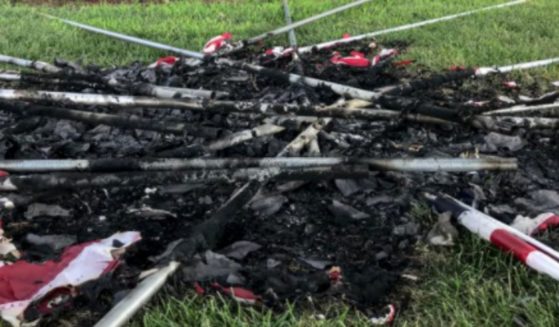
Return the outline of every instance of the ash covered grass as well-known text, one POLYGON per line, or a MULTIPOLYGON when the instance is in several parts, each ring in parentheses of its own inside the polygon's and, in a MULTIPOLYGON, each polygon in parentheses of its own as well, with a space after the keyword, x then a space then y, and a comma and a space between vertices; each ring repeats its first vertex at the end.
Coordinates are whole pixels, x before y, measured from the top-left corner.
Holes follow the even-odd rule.
MULTIPOLYGON (((181 1, 158 5, 110 5, 47 7, 10 6, 8 0, 0 0, 0 53, 27 58, 50 61, 55 57, 105 65, 127 64, 135 60, 150 62, 164 53, 90 34, 38 17, 35 12, 44 12, 129 34, 195 50, 199 50, 208 38, 226 31, 232 31, 237 39, 255 35, 283 24, 281 1, 244 0, 232 1, 181 1)), ((419 252, 424 266, 421 273, 422 282, 411 289, 412 297, 410 303, 398 320, 398 326, 559 326, 559 287, 556 282, 530 271, 514 260, 464 232, 455 248, 435 249, 420 246, 419 252)), ((480 14, 416 30, 396 33, 381 37, 380 42, 394 40, 410 42, 409 52, 403 55, 433 69, 441 69, 454 64, 479 66, 508 64, 559 56, 559 25, 555 23, 559 13, 559 2, 555 0, 532 0, 527 4, 480 14)), ((344 307, 298 312, 292 308, 280 313, 243 307, 219 298, 205 299, 190 296, 185 300, 160 300, 134 321, 132 326, 369 326, 365 318, 354 311, 344 307), (326 314, 327 320, 318 320, 313 314, 326 314)), ((364 6, 296 30, 301 45, 339 38, 343 32, 357 34, 504 2, 492 0, 376 0, 364 6)), ((293 18, 297 20, 350 1, 291 0, 293 18)), ((534 76, 559 80, 559 67, 529 72, 534 76)), ((431 217, 426 207, 418 207, 414 213, 418 218, 431 221, 431 217)), ((287 38, 281 35, 272 41, 278 44, 287 44, 287 38)))

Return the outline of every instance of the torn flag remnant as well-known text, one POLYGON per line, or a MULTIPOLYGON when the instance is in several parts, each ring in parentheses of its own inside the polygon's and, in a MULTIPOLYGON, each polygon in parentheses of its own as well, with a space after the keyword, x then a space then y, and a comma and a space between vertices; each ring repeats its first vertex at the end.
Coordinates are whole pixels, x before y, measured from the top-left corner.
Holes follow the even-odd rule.
POLYGON ((30 307, 34 309, 31 320, 36 320, 53 312, 57 309, 66 307, 71 299, 79 294, 78 286, 97 279, 113 271, 119 266, 121 251, 142 239, 138 232, 121 232, 104 239, 83 243, 69 247, 63 252, 58 260, 51 260, 40 263, 32 263, 22 260, 0 267, 0 316, 14 326, 19 326, 26 321, 26 310, 30 307))

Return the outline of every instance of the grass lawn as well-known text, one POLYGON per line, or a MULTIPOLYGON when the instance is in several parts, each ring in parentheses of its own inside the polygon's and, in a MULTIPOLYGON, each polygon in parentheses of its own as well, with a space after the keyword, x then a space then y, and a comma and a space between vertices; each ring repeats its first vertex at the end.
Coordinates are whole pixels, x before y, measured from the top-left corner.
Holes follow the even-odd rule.
MULTIPOLYGON (((91 34, 34 15, 37 10, 121 32, 198 51, 208 38, 226 31, 232 32, 237 39, 255 35, 284 24, 280 0, 180 1, 159 5, 117 5, 45 7, 10 6, 6 0, 0 0, 0 54, 50 61, 55 57, 107 65, 128 63, 135 60, 150 62, 164 53, 91 34)), ((425 263, 421 284, 411 289, 412 301, 399 318, 397 324, 403 326, 559 326, 559 287, 554 281, 527 270, 515 261, 469 235, 463 235, 454 249, 431 249, 419 245, 419 254, 425 263)), ((434 69, 441 69, 454 64, 475 66, 502 65, 559 56, 559 25, 555 22, 559 14, 559 0, 530 0, 528 4, 484 13, 416 30, 386 35, 379 40, 407 40, 412 44, 405 56, 434 69)), ((320 321, 312 317, 313 312, 296 312, 292 310, 278 314, 241 307, 219 299, 210 300, 191 297, 185 300, 161 300, 132 323, 137 326, 369 326, 366 320, 351 310, 343 308, 331 309, 327 320, 320 321)), ((371 3, 297 30, 298 41, 303 45, 338 38, 345 32, 357 34, 504 2, 498 0, 376 0, 371 3)), ((341 5, 350 0, 291 0, 291 10, 295 20, 341 5)), ((531 71, 531 75, 551 79, 559 79, 558 66, 531 71)), ((427 221, 433 219, 425 208, 418 206, 413 214, 427 221)), ((286 44, 287 38, 280 35, 271 42, 286 44)))

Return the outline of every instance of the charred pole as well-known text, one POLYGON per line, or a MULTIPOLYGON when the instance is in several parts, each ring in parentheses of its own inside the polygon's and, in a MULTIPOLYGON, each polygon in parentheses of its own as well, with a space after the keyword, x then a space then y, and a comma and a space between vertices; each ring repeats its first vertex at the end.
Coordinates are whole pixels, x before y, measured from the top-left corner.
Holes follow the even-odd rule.
POLYGON ((205 135, 211 127, 202 127, 198 125, 169 121, 157 121, 149 119, 134 117, 124 117, 117 115, 101 113, 87 112, 78 110, 63 108, 37 105, 18 102, 11 102, 0 99, 0 110, 18 114, 38 116, 71 120, 97 125, 103 124, 125 129, 139 129, 174 134, 180 134, 205 135))
POLYGON ((420 105, 413 101, 405 101, 398 98, 383 98, 385 103, 392 109, 407 112, 403 114, 397 111, 378 109, 352 109, 340 107, 301 106, 296 104, 282 104, 247 101, 224 101, 220 100, 210 101, 194 101, 167 99, 155 99, 147 97, 59 92, 0 89, 0 99, 9 100, 57 102, 76 105, 93 105, 128 108, 167 108, 225 113, 235 112, 248 113, 256 113, 264 115, 306 115, 311 116, 371 120, 391 120, 401 118, 413 121, 437 124, 449 124, 448 118, 456 119, 456 112, 445 108, 435 108, 434 106, 420 105), (433 118, 438 115, 442 118, 433 118))
POLYGON ((480 170, 514 170, 518 168, 517 160, 513 158, 489 158, 475 159, 453 158, 422 158, 388 159, 340 157, 281 157, 288 154, 297 154, 302 148, 298 146, 290 146, 281 151, 277 157, 257 158, 205 158, 183 159, 166 158, 154 159, 120 158, 96 159, 62 159, 0 160, 0 170, 16 173, 68 172, 72 171, 95 172, 142 171, 208 170, 258 168, 279 168, 283 169, 321 167, 348 165, 357 165, 368 166, 371 171, 383 171, 387 170, 411 172, 464 172, 480 170))
POLYGON ((365 177, 369 175, 369 171, 361 166, 332 166, 330 167, 317 167, 284 169, 279 167, 265 168, 224 169, 212 170, 170 171, 138 172, 94 173, 58 173, 44 174, 12 175, 0 177, 0 191, 38 191, 54 189, 78 189, 117 186, 127 187, 134 186, 177 184, 230 184, 245 181, 263 181, 271 179, 284 180, 325 180, 329 179, 365 177))
POLYGON ((41 71, 51 73, 57 73, 63 70, 62 69, 48 63, 40 61, 35 61, 4 55, 0 55, 0 63, 9 64, 15 65, 23 67, 32 68, 41 71))

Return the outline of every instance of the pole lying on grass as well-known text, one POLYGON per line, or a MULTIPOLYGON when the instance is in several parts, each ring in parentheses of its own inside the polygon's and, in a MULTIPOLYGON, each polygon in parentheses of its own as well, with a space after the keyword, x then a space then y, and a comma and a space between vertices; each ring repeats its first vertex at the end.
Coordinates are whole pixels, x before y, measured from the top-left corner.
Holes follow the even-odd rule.
POLYGON ((441 212, 446 212, 450 211, 457 221, 473 233, 490 242, 502 250, 511 253, 528 266, 559 281, 559 253, 555 250, 530 236, 525 234, 447 195, 436 196, 432 195, 427 195, 427 197, 437 208, 441 212))
POLYGON ((117 327, 126 324, 141 307, 146 304, 149 300, 165 283, 169 276, 170 276, 179 268, 179 263, 175 261, 171 261, 167 266, 160 268, 154 273, 143 280, 128 294, 121 300, 100 320, 93 327, 117 327))
POLYGON ((451 20, 490 10, 503 8, 525 3, 527 0, 518 0, 516 1, 509 2, 502 4, 496 5, 447 16, 437 18, 415 23, 403 25, 369 33, 364 34, 342 39, 325 42, 319 44, 302 47, 298 49, 299 53, 307 53, 313 51, 321 50, 337 46, 362 40, 372 38, 376 36, 397 32, 413 29, 437 23, 451 20))
POLYGON ((54 189, 77 189, 116 186, 135 186, 177 184, 229 184, 246 181, 262 181, 270 179, 285 180, 326 180, 330 179, 366 177, 370 174, 369 170, 361 166, 329 166, 325 167, 294 168, 286 169, 277 167, 265 168, 247 168, 231 170, 226 169, 206 170, 174 171, 130 172, 102 173, 57 173, 45 174, 13 175, 0 177, 0 191, 38 191, 54 189))
POLYGON ((497 67, 493 68, 494 67, 488 67, 478 68, 476 71, 476 76, 483 76, 494 73, 508 73, 514 71, 545 67, 550 65, 559 63, 559 56, 554 58, 550 58, 536 61, 521 63, 514 64, 506 66, 497 67))
POLYGON ((143 171, 207 170, 226 169, 261 168, 280 168, 284 169, 357 165, 366 166, 372 171, 436 172, 465 172, 483 170, 516 170, 518 166, 517 160, 513 158, 491 158, 475 159, 453 158, 430 158, 386 159, 339 157, 280 157, 291 152, 295 154, 301 149, 297 147, 290 152, 288 147, 276 157, 256 158, 206 158, 184 159, 165 158, 144 160, 130 158, 88 159, 6 160, 0 160, 0 170, 12 173, 34 173, 79 171, 94 172, 143 171))
MULTIPOLYGON (((261 75, 280 79, 293 84, 297 84, 302 83, 313 88, 320 87, 328 87, 334 92, 340 95, 366 100, 372 100, 378 98, 381 94, 336 83, 294 74, 290 74, 252 64, 222 58, 217 60, 216 63, 251 72, 261 75)), ((57 20, 88 31, 108 36, 129 42, 142 45, 161 50, 167 51, 181 55, 200 59, 204 58, 204 54, 174 47, 160 43, 105 30, 98 28, 45 14, 46 17, 57 20)))
POLYGON ((347 10, 364 4, 373 0, 359 0, 322 13, 287 25, 265 33, 259 35, 248 39, 236 42, 229 48, 225 48, 221 51, 216 52, 218 56, 228 54, 239 51, 247 46, 255 44, 260 42, 267 38, 279 35, 288 32, 297 28, 308 24, 337 13, 342 12, 347 10))
POLYGON ((48 63, 40 61, 33 61, 25 59, 4 55, 0 55, 0 63, 11 64, 23 67, 32 68, 41 71, 51 73, 57 73, 63 70, 62 69, 48 63))
POLYGON ((466 79, 472 77, 480 77, 502 73, 508 73, 513 71, 522 70, 545 67, 546 66, 559 63, 559 57, 556 58, 553 58, 504 66, 472 68, 468 68, 461 71, 452 71, 441 74, 437 74, 431 77, 417 80, 402 84, 387 86, 375 90, 373 90, 381 95, 406 95, 419 90, 437 87, 443 84, 455 81, 466 79))
POLYGON ((547 130, 550 129, 559 129, 559 118, 527 117, 497 116, 475 116, 471 122, 474 127, 489 130, 501 132, 509 132, 516 128, 537 129, 547 130))
POLYGON ((495 116, 515 114, 520 114, 536 112, 541 113, 552 114, 556 115, 559 114, 559 102, 552 103, 537 105, 520 105, 507 108, 500 109, 488 111, 483 113, 482 115, 487 116, 495 116))
POLYGON ((173 251, 173 258, 180 261, 173 261, 166 267, 157 272, 157 277, 149 278, 143 281, 128 295, 124 298, 122 302, 113 307, 94 327, 120 327, 127 323, 130 318, 155 294, 178 267, 179 263, 189 263, 195 254, 208 249, 213 250, 217 246, 223 235, 225 230, 225 226, 235 217, 233 209, 243 205, 248 202, 256 192, 256 184, 248 183, 233 194, 231 198, 227 201, 219 208, 207 219, 195 226, 189 236, 180 242, 173 251))
POLYGON ((147 40, 107 30, 65 19, 53 16, 48 14, 41 13, 39 14, 50 19, 57 20, 69 25, 95 33, 101 34, 124 41, 137 44, 141 44, 150 47, 174 53, 184 56, 199 59, 204 59, 205 56, 201 53, 175 47, 157 42, 147 40))

